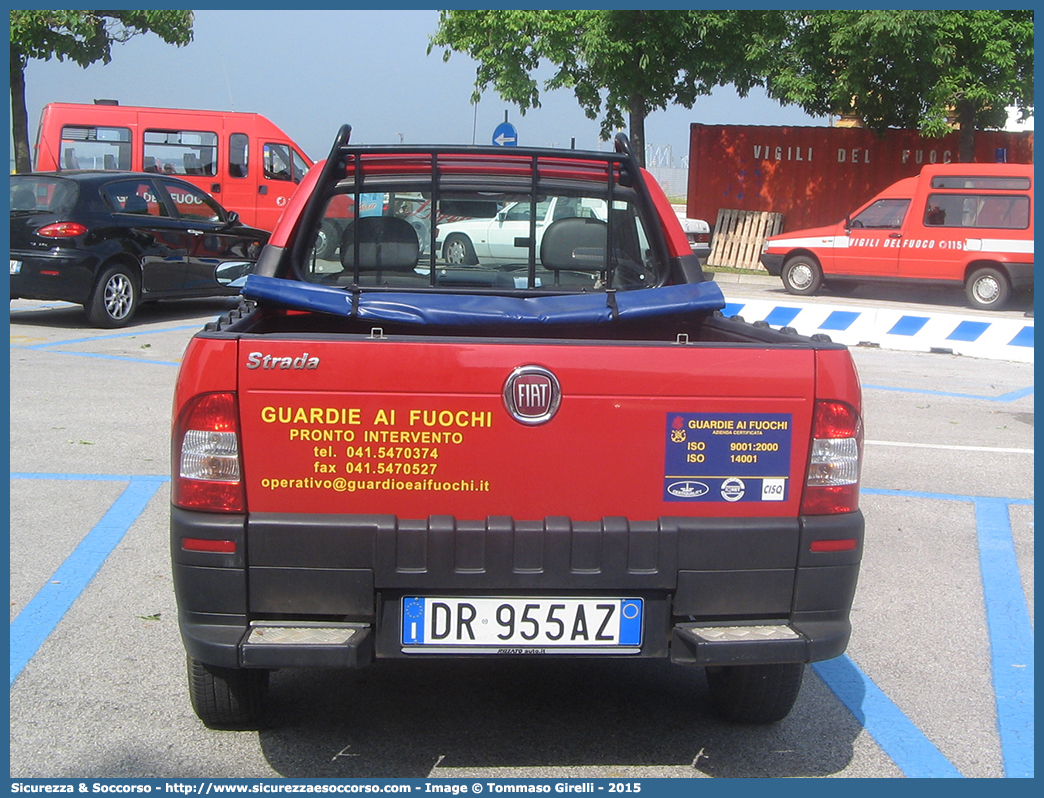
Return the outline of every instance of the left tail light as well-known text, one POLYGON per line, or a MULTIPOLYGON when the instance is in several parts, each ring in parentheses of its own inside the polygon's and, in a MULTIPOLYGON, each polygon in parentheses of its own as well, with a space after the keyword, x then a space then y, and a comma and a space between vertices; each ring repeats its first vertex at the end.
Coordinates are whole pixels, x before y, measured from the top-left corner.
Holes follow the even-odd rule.
POLYGON ((245 491, 242 479, 236 394, 232 392, 201 394, 187 402, 176 421, 172 443, 172 504, 185 509, 215 512, 242 513, 246 511, 245 491))
POLYGON ((813 438, 801 509, 803 515, 821 515, 853 512, 858 509, 860 472, 863 443, 862 422, 857 410, 842 402, 816 401, 813 422, 813 438))
POLYGON ((44 226, 38 229, 36 233, 41 236, 48 238, 55 238, 57 239, 79 237, 87 233, 87 229, 84 225, 73 222, 55 222, 44 226))

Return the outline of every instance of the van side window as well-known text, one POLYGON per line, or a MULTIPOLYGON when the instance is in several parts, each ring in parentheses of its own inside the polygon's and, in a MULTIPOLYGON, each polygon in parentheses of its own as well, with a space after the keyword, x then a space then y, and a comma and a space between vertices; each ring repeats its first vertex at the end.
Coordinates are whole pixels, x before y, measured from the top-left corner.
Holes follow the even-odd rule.
POLYGON ((264 175, 267 179, 292 181, 290 150, 287 145, 280 144, 266 143, 263 149, 264 175))
POLYGON ((902 225, 910 200, 906 199, 883 199, 875 202, 865 209, 851 220, 850 227, 855 228, 886 229, 897 229, 902 225))
POLYGON ((925 214, 925 225, 965 228, 1027 229, 1029 222, 1029 198, 1023 195, 930 194, 927 200, 925 214))
POLYGON ((143 153, 145 170, 169 174, 196 176, 213 176, 217 174, 217 133, 203 131, 173 131, 147 130, 144 134, 144 146, 143 153))
POLYGON ((950 175, 938 175, 932 177, 930 188, 935 189, 997 190, 1029 190, 1031 186, 1029 177, 1010 176, 1012 177, 983 175, 970 176, 950 175))
POLYGON ((249 170, 249 138, 246 134, 238 133, 232 133, 229 139, 229 173, 230 177, 244 178, 248 176, 249 170))
POLYGON ((131 170, 131 129, 119 127, 63 126, 61 133, 59 169, 131 170))

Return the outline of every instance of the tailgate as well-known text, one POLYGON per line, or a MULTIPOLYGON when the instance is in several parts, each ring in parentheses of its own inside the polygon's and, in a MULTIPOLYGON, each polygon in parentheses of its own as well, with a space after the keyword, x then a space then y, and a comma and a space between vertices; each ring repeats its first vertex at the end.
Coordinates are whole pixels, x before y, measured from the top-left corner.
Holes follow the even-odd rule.
POLYGON ((815 377, 815 351, 796 347, 474 341, 418 339, 273 340, 241 337, 238 380, 247 501, 251 512, 387 514, 416 520, 439 514, 475 520, 497 515, 533 521, 555 515, 588 522, 614 516, 645 520, 668 516, 797 517, 807 463, 815 377))

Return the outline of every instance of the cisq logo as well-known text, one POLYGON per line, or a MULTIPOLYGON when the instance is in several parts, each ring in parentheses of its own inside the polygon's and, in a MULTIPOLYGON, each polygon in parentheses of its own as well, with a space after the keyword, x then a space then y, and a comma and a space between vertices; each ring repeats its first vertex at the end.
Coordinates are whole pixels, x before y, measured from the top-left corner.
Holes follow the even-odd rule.
POLYGON ((561 398, 560 386, 555 376, 548 370, 539 366, 530 365, 516 368, 508 378, 503 388, 503 399, 507 410, 514 419, 525 425, 538 425, 549 421, 555 414, 559 406, 561 398))

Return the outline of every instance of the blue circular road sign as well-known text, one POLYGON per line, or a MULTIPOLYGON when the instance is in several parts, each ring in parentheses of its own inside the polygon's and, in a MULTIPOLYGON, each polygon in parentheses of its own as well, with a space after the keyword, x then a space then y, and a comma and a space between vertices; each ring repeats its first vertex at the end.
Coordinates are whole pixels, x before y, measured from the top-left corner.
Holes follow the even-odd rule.
POLYGON ((493 133, 492 140, 492 144, 500 146, 517 146, 517 133, 516 129, 511 123, 503 122, 497 126, 493 133))

